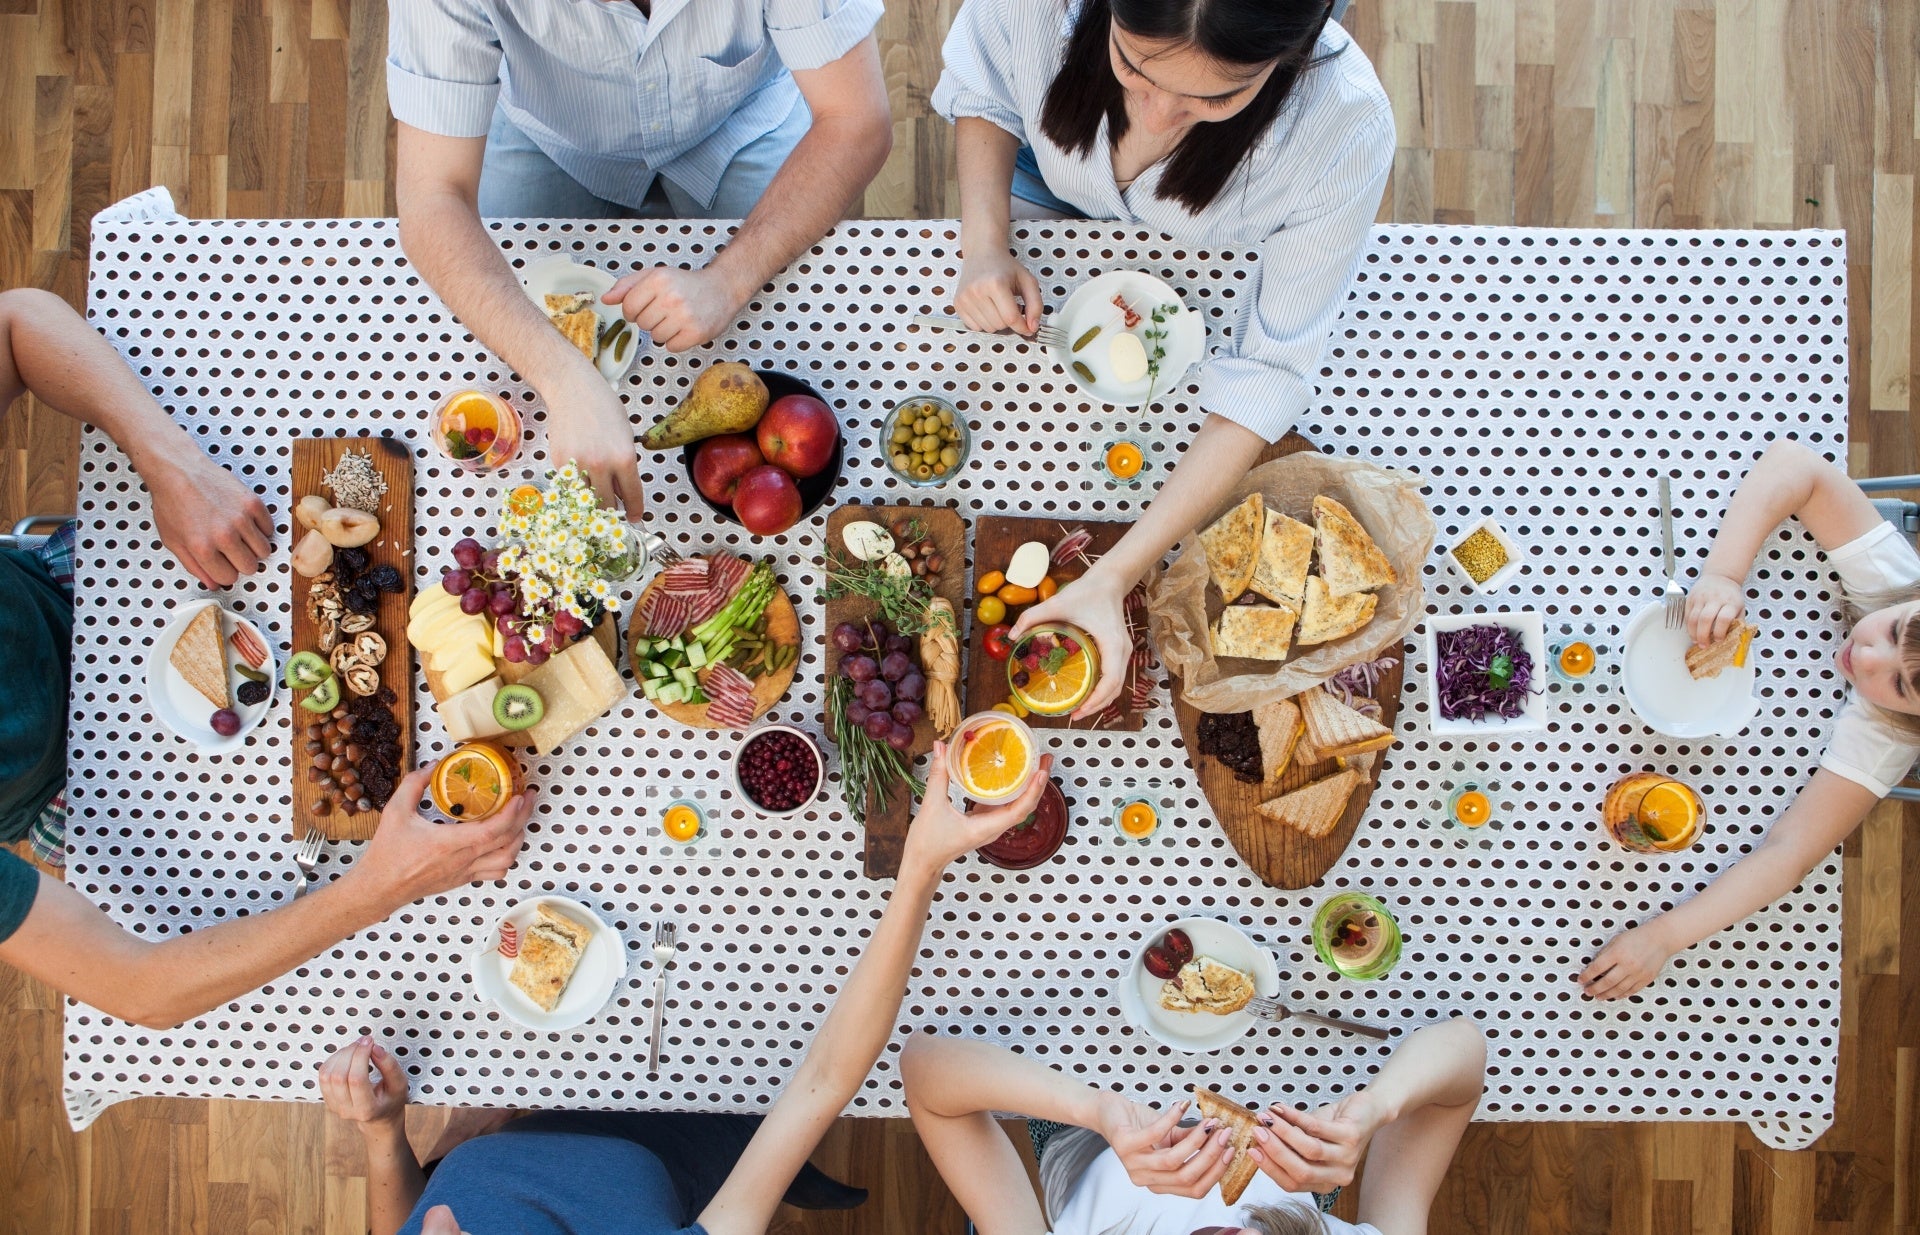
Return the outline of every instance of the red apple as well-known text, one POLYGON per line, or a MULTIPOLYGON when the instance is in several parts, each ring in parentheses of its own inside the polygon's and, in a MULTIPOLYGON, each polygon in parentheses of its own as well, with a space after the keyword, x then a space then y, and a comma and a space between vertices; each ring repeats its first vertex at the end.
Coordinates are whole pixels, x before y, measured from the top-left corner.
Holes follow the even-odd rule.
POLYGON ((839 437, 839 427, 832 409, 818 399, 802 394, 782 396, 771 404, 758 423, 756 434, 759 448, 766 460, 796 477, 805 478, 818 474, 828 466, 839 437))
POLYGON ((792 477, 777 466, 763 465, 750 469, 739 479, 733 502, 734 513, 747 530, 756 535, 772 535, 785 531, 799 521, 802 510, 802 499, 792 477))
POLYGON ((749 470, 764 465, 766 461, 752 434, 739 433, 711 437, 702 442, 696 451, 692 471, 696 486, 703 495, 716 503, 729 504, 733 502, 739 479, 749 470))

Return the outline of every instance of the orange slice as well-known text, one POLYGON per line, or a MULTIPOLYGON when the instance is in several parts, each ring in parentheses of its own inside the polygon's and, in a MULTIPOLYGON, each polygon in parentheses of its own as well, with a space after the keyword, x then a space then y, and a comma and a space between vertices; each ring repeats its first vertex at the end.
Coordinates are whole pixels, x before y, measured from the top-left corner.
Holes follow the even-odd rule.
POLYGON ((1478 827, 1487 823, 1491 817, 1491 804, 1486 795, 1476 790, 1470 790, 1459 795, 1454 805, 1454 813, 1458 822, 1469 827, 1478 827))
POLYGON ((1008 723, 981 726, 969 736, 962 754, 962 784, 970 795, 982 798, 998 798, 1011 794, 1028 776, 1032 753, 1025 737, 1018 726, 1008 723))
POLYGON ((700 832, 701 822, 699 814, 690 806, 683 804, 675 804, 668 809, 663 816, 662 825, 663 832, 669 839, 683 843, 693 841, 700 832))
POLYGON ((1121 832, 1131 837, 1143 837, 1151 834, 1157 828, 1157 813, 1148 802, 1133 802, 1127 804, 1120 812, 1118 823, 1121 832))
POLYGON ((1090 695, 1094 684, 1092 659, 1083 645, 1081 650, 1067 658, 1057 673, 1048 674, 1043 671, 1030 671, 1028 685, 1013 690, 1016 697, 1032 711, 1047 715, 1059 715, 1071 711, 1090 695))
POLYGON ((1699 820, 1699 802, 1692 792, 1679 782, 1668 780, 1652 786, 1643 795, 1636 811, 1637 818, 1643 830, 1658 844, 1683 844, 1690 839, 1699 820))
POLYGON ((544 500, 541 490, 532 484, 519 484, 509 491, 507 498, 507 506, 516 515, 525 516, 530 515, 539 510, 544 500))
POLYGON ((1140 472, 1144 463, 1143 455, 1139 447, 1132 442, 1122 441, 1109 446, 1105 456, 1105 462, 1109 472, 1118 479, 1130 479, 1140 472))
POLYGON ((482 747, 460 748, 440 762, 435 771, 431 787, 434 802, 444 813, 464 821, 475 821, 487 818, 501 806, 508 792, 503 772, 495 758, 482 747))

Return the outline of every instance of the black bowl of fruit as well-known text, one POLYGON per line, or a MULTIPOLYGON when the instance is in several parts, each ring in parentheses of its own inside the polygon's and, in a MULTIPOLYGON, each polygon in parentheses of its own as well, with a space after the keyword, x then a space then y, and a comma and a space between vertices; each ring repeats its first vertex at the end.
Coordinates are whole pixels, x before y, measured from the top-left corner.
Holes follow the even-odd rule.
POLYGON ((824 781, 824 761, 816 742, 802 730, 783 724, 766 724, 754 730, 743 741, 734 765, 735 788, 764 817, 783 818, 800 813, 816 798, 824 781))
POLYGON ((756 535, 777 535, 808 517, 829 498, 842 472, 845 445, 834 409, 813 387, 794 377, 770 370, 757 370, 753 372, 765 386, 767 402, 756 423, 745 430, 718 434, 684 444, 681 461, 702 500, 714 513, 756 535))

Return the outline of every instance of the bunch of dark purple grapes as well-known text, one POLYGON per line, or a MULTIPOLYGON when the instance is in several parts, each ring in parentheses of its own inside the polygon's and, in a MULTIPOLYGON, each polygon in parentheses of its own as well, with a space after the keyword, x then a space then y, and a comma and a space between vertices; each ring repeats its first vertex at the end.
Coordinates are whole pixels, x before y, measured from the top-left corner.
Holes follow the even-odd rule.
POLYGON ((864 623, 842 622, 830 635, 841 656, 838 673, 854 683, 854 695, 845 712, 849 722, 860 726, 871 740, 885 742, 895 750, 907 752, 913 744, 913 726, 923 715, 928 680, 913 654, 913 639, 895 632, 886 622, 877 619, 864 623))

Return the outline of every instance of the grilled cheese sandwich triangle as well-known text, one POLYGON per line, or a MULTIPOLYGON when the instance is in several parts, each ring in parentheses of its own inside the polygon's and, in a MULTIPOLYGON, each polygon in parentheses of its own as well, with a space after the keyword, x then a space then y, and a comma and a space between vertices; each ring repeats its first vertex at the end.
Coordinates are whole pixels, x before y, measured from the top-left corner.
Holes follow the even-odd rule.
POLYGON ((1384 749, 1392 745, 1395 737, 1392 730, 1344 703, 1322 688, 1316 687, 1302 693, 1298 698, 1310 741, 1322 758, 1335 758, 1384 749))
POLYGON ((1338 825, 1354 789, 1362 779, 1359 773, 1350 769, 1344 770, 1263 803, 1258 808, 1263 817, 1293 828, 1310 839, 1322 839, 1338 825))

